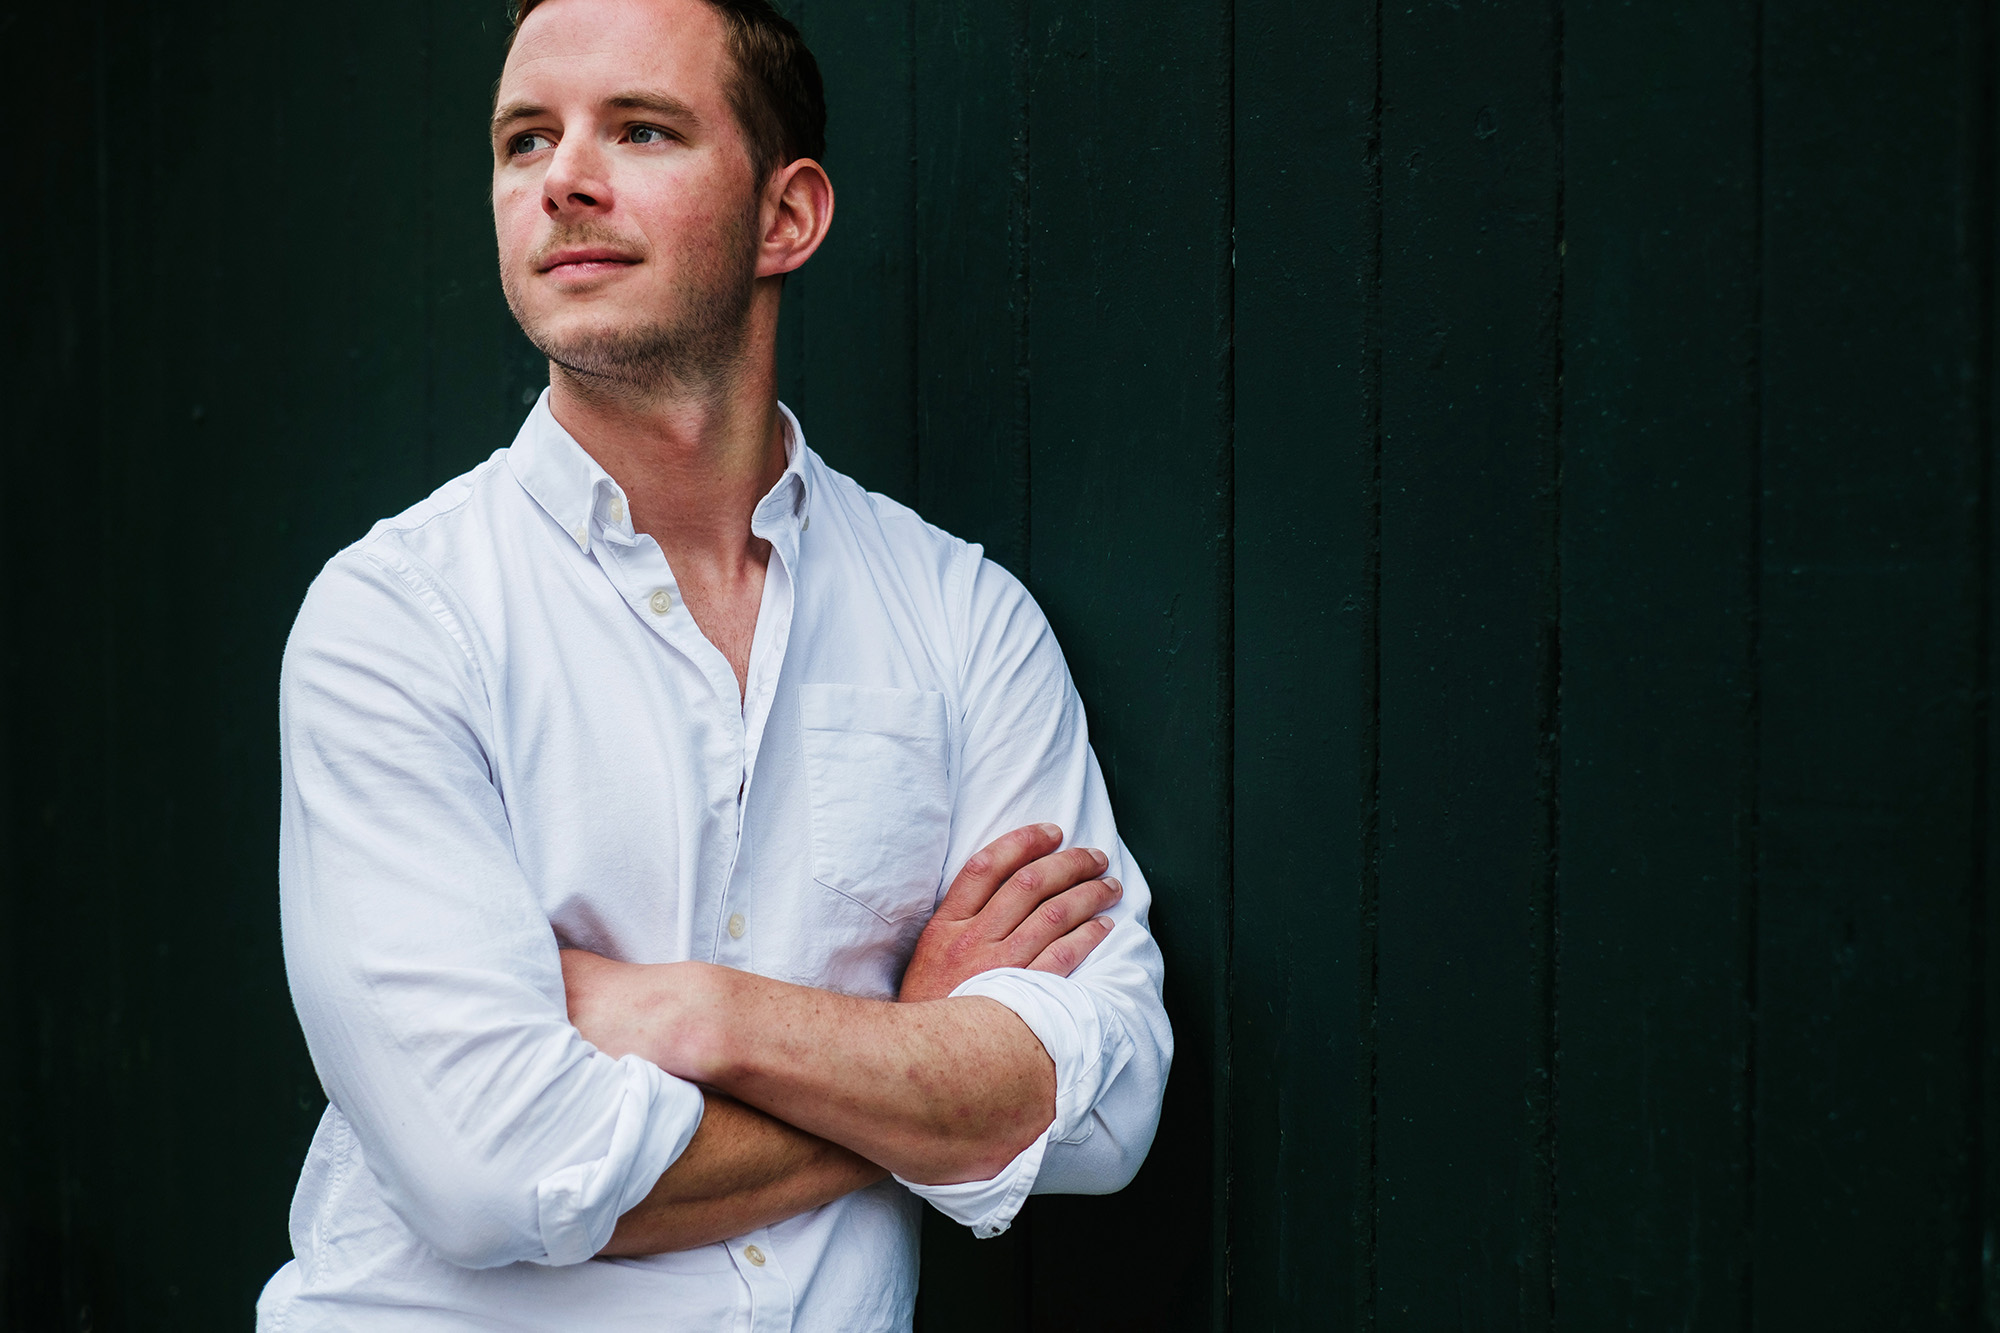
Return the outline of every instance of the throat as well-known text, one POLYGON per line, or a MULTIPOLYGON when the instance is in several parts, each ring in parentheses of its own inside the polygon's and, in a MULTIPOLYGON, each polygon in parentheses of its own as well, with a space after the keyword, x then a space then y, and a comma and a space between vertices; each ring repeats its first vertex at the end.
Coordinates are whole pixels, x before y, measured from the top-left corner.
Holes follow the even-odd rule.
POLYGON ((702 552, 664 550, 687 611, 701 632, 729 663, 737 681, 740 706, 747 696, 747 679, 770 556, 770 543, 755 537, 735 560, 702 559, 702 552))

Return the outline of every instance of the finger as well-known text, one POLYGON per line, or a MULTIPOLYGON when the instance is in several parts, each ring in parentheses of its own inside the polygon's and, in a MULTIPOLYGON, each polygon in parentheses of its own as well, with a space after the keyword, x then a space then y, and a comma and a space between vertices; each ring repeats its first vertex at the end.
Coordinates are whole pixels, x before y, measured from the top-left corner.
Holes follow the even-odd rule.
POLYGON ((1115 879, 1105 878, 1080 884, 1041 903, 1027 916, 1006 941, 1006 953, 1018 966, 1038 956, 1050 945, 1114 904, 1122 894, 1122 887, 1115 879))
POLYGON ((950 920, 968 920, 984 907, 997 889, 1019 870, 1060 846, 1063 831, 1055 824, 1043 823, 1015 829, 999 837, 968 859, 939 904, 935 915, 950 920))
POLYGON ((1102 874, 1108 866, 1108 858, 1095 848, 1071 848, 1041 858, 1018 870, 997 890, 981 913, 981 934, 993 939, 1005 938, 1013 933, 1028 916, 1049 899, 1102 874))
POLYGON ((1110 918, 1099 917, 1088 921, 1050 944, 1029 964, 1027 970, 1037 970, 1067 977, 1111 932, 1113 924, 1110 918))

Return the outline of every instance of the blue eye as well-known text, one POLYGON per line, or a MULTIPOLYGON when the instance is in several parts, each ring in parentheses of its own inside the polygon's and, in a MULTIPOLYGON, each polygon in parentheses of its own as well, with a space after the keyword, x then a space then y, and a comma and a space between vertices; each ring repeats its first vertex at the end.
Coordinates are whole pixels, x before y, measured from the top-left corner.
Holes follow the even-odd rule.
POLYGON ((630 132, 632 142, 640 144, 648 144, 666 141, 668 136, 660 128, 649 126, 634 126, 630 132))
POLYGON ((537 151, 541 148, 551 146, 548 137, 539 133, 529 133, 518 136, 511 144, 511 151, 516 155, 537 151))

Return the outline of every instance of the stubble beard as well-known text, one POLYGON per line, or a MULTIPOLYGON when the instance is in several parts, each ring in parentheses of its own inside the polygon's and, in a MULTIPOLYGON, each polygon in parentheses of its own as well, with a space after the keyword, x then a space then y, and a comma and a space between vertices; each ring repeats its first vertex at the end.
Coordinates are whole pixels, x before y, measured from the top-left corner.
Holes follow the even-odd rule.
MULTIPOLYGON (((705 398, 724 394, 745 361, 755 280, 754 212, 727 227, 719 245, 683 269, 674 282, 668 309, 648 324, 564 336, 528 317, 520 279, 514 269, 503 270, 503 290, 515 318, 532 345, 570 378, 573 389, 590 397, 633 402, 693 396, 705 398)), ((550 236, 538 254, 575 246, 623 244, 624 238, 585 224, 550 236)))

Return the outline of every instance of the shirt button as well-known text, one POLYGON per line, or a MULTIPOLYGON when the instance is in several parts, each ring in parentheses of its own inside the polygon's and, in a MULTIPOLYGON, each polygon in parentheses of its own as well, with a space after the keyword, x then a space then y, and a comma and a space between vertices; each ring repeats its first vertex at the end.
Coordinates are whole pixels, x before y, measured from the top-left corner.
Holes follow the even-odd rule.
POLYGON ((757 1246, 753 1244, 745 1247, 744 1256, 753 1266, 762 1267, 766 1262, 766 1257, 763 1251, 757 1246))
POLYGON ((734 939, 741 939, 744 935, 746 926, 745 919, 742 914, 738 913, 730 917, 727 924, 728 933, 734 939))
POLYGON ((609 517, 613 523, 621 523, 624 517, 625 509, 623 500, 615 495, 610 498, 608 506, 609 517))
POLYGON ((650 596, 649 603, 653 612, 658 615, 666 615, 671 607, 672 601, 670 592, 663 588, 654 590, 650 596))

